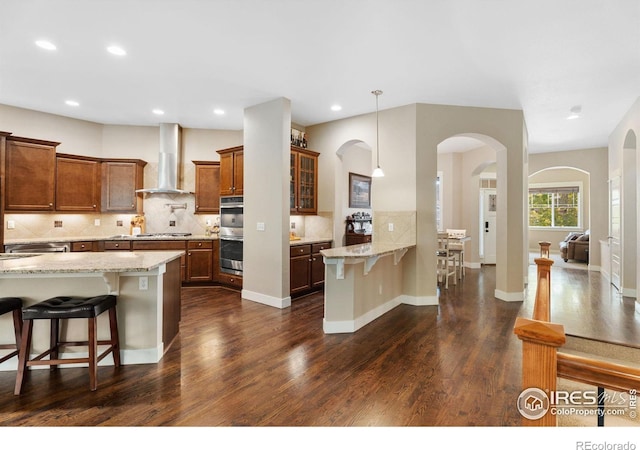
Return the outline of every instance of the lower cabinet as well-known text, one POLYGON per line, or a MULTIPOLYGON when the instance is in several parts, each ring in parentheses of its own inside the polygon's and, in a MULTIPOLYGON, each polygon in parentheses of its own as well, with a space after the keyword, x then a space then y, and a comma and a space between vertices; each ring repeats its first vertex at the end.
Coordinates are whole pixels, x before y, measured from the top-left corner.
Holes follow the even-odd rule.
MULTIPOLYGON (((132 241, 132 251, 142 250, 149 251, 172 251, 170 250, 186 251, 186 241, 182 240, 142 240, 138 241, 132 241)), ((183 283, 185 281, 187 272, 186 269, 186 255, 183 255, 180 260, 181 268, 181 279, 183 283)))
POLYGON ((331 248, 331 242, 321 242, 323 243, 293 245, 290 249, 290 294, 292 297, 301 295, 321 288, 324 284, 324 264, 322 255, 320 253, 321 250, 331 248))
POLYGON ((187 241, 186 276, 183 281, 188 282, 211 282, 213 279, 213 241, 187 241))
POLYGON ((88 252, 99 251, 99 241, 79 241, 77 242, 71 242, 71 252, 88 252))
POLYGON ((237 288, 241 289, 243 280, 241 276, 220 272, 218 272, 216 281, 223 285, 228 286, 233 288, 237 288))

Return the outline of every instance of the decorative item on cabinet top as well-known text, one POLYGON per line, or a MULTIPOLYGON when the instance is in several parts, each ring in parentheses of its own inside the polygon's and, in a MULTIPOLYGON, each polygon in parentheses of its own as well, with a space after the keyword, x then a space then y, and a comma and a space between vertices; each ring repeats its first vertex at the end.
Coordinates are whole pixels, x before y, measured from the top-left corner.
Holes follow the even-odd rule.
POLYGON ((307 148, 307 145, 306 132, 298 130, 294 128, 291 128, 291 144, 302 148, 307 148))

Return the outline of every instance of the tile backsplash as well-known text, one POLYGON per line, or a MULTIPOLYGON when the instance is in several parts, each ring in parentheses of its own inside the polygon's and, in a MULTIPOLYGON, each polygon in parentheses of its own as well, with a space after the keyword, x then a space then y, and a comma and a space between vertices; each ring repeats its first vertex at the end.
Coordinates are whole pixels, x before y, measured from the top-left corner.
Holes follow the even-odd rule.
POLYGON ((416 211, 374 211, 373 218, 373 237, 375 242, 380 243, 407 244, 416 244, 416 211))
MULTIPOLYGON (((121 234, 130 234, 132 214, 5 214, 4 233, 5 240, 77 237, 104 237, 121 234), (8 223, 13 225, 12 229, 7 228, 8 223)), ((146 233, 178 232, 204 236, 208 218, 213 225, 220 221, 217 214, 195 214, 195 199, 193 195, 180 195, 154 194, 144 199, 146 233), (172 210, 171 205, 182 206, 186 204, 186 209, 176 208, 172 210), (173 222, 174 226, 169 225, 173 222)), ((296 223, 295 231, 298 236, 317 237, 332 237, 332 213, 324 212, 316 216, 292 216, 291 221, 296 223)))

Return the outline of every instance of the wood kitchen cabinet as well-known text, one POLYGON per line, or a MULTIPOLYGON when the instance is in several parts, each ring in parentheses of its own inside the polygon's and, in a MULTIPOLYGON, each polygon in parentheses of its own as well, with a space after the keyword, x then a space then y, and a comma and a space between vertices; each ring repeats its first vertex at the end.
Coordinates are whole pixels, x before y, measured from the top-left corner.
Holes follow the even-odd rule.
POLYGON ((36 212, 53 211, 55 207, 55 184, 56 148, 60 143, 12 136, 6 136, 5 161, 4 207, 5 211, 31 211, 36 212))
POLYGON ((100 197, 101 173, 100 160, 93 158, 62 154, 57 154, 56 158, 55 199, 55 210, 63 212, 100 212, 100 197))
POLYGON ((100 251, 100 243, 97 241, 77 241, 71 243, 71 252, 87 252, 100 251))
POLYGON ((317 214, 317 196, 318 174, 318 159, 319 153, 296 146, 291 146, 290 159, 290 213, 296 215, 313 214, 317 214))
POLYGON ((331 248, 331 242, 324 242, 320 243, 295 245, 290 247, 290 294, 292 297, 304 294, 320 288, 324 285, 324 265, 323 258, 319 251, 324 249, 331 248))
POLYGON ((101 164, 102 168, 101 185, 102 183, 102 212, 121 213, 133 213, 141 214, 143 210, 143 194, 135 192, 143 188, 144 178, 144 167, 147 162, 140 160, 103 160, 101 164))
POLYGON ((220 205, 220 162, 204 161, 192 161, 195 165, 195 213, 218 214, 220 205))
MULTIPOLYGON (((186 252, 188 241, 180 240, 134 240, 132 243, 132 251, 146 250, 169 251, 174 250, 186 252)), ((187 276, 187 260, 186 253, 181 256, 181 281, 184 282, 187 276)))
POLYGON ((320 253, 321 250, 328 249, 332 247, 331 242, 325 242, 321 243, 312 244, 311 263, 311 280, 310 284, 312 289, 324 287, 325 275, 325 266, 324 262, 323 257, 320 253))
POLYGON ((213 243, 210 239, 203 241, 187 241, 186 276, 184 282, 210 282, 213 278, 213 243))
POLYGON ((244 168, 243 155, 243 146, 240 146, 216 151, 220 156, 220 196, 233 195, 243 195, 243 172, 244 168))

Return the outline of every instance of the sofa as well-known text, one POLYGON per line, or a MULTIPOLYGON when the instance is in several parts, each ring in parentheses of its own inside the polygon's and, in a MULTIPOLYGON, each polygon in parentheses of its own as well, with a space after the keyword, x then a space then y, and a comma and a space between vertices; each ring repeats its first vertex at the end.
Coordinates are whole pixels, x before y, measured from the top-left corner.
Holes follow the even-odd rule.
POLYGON ((563 241, 559 242, 561 258, 566 262, 569 260, 574 260, 584 262, 588 262, 589 250, 589 229, 585 232, 573 232, 568 234, 563 241))

